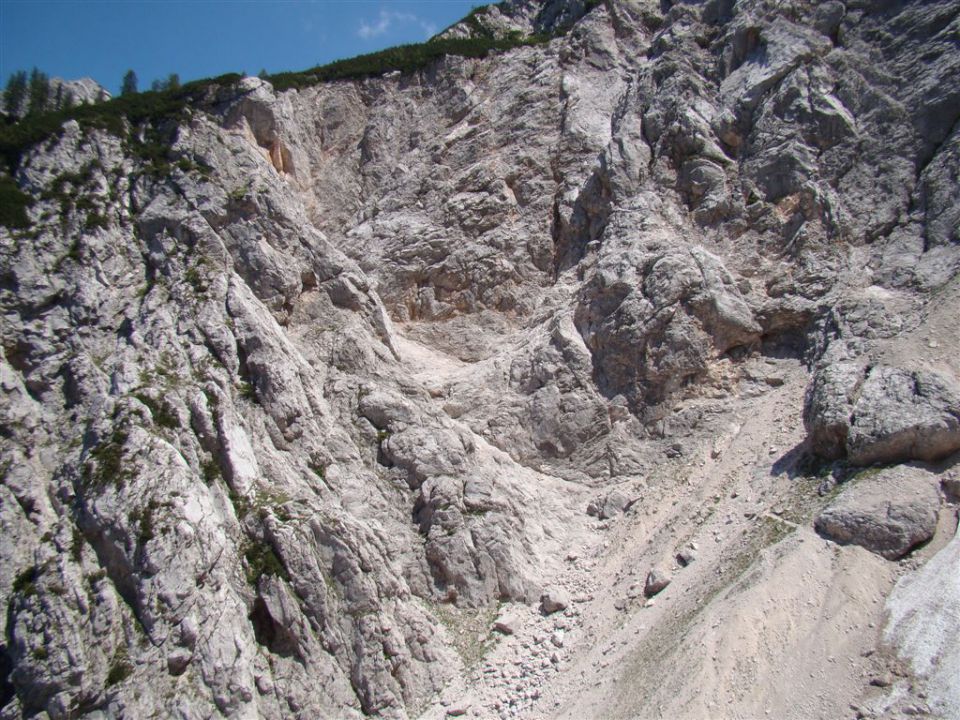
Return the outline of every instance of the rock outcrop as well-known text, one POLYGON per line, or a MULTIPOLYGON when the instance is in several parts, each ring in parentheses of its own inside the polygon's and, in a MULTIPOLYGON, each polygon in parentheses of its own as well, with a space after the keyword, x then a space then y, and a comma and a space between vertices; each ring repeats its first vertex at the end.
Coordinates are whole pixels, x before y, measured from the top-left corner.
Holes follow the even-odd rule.
POLYGON ((815 528, 821 535, 841 544, 855 544, 891 560, 898 559, 932 538, 936 530, 940 500, 936 483, 927 472, 905 466, 875 473, 867 471, 868 477, 853 482, 851 487, 844 490, 836 501, 819 514, 815 522, 815 528))
POLYGON ((6 153, 29 227, 0 227, 0 595, 7 623, 0 649, 0 717, 364 717, 676 715, 842 714, 862 691, 867 636, 818 613, 840 606, 866 628, 899 567, 854 548, 802 541, 815 525, 827 537, 919 563, 937 526, 938 483, 960 448, 957 215, 960 101, 957 2, 700 2, 507 0, 444 31, 447 37, 542 36, 480 57, 444 56, 419 69, 280 89, 252 77, 211 82, 180 114, 103 128, 77 117, 41 143, 6 153), (821 514, 805 450, 853 465, 918 461, 929 478, 917 496, 897 467, 856 483, 821 514), (791 681, 821 670, 838 657, 816 698, 791 681), (684 567, 654 604, 642 598, 660 591, 676 556, 684 567), (768 673, 742 661, 749 649, 777 666, 768 673), (843 584, 851 567, 866 579, 843 584))
POLYGON ((960 449, 960 386, 944 377, 933 373, 882 366, 862 367, 855 363, 841 362, 824 366, 814 376, 808 393, 804 417, 813 451, 829 459, 847 457, 852 464, 861 465, 919 460, 932 461, 944 458, 960 449))

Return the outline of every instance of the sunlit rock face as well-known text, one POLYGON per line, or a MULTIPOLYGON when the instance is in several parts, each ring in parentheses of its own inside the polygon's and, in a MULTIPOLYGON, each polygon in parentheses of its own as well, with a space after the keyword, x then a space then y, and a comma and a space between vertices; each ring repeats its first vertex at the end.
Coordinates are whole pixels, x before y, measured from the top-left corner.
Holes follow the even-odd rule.
MULTIPOLYGON (((138 142, 73 122, 23 156, 15 182, 34 198, 28 230, 0 228, 0 470, 0 596, 8 619, 0 653, 0 717, 498 717, 724 716, 756 716, 795 697, 789 680, 832 656, 843 669, 804 713, 835 717, 861 701, 873 634, 849 633, 807 611, 748 615, 765 603, 838 608, 864 624, 883 622, 877 602, 909 568, 884 560, 934 550, 953 528, 938 491, 960 444, 958 288, 960 62, 957 2, 507 2, 446 30, 444 37, 551 36, 480 58, 446 56, 420 70, 279 90, 250 76, 141 133, 138 142), (857 467, 912 463, 903 482, 858 482, 857 467), (720 626, 756 650, 758 670, 725 658, 720 626), (149 140, 170 147, 162 165, 134 149, 149 140), (831 477, 854 480, 833 503, 831 477), (903 522, 876 520, 890 508, 906 508, 903 522), (668 583, 645 591, 651 573, 668 583)), ((930 705, 949 715, 957 694, 937 675, 930 705)), ((924 688, 919 669, 909 692, 880 712, 898 712, 924 688)), ((915 590, 897 594, 900 619, 923 599, 915 590)), ((947 605, 924 604, 931 623, 947 605)))

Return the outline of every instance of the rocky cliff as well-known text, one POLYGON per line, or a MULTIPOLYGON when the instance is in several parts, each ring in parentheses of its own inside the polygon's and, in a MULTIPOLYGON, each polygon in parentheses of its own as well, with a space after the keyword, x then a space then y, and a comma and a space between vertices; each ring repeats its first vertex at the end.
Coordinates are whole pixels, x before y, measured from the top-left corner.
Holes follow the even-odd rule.
POLYGON ((0 652, 0 717, 661 717, 957 716, 957 676, 956 450, 960 449, 960 2, 750 0, 697 2, 511 0, 473 14, 443 37, 538 37, 477 59, 448 55, 417 70, 280 89, 257 77, 216 85, 177 116, 139 117, 119 128, 76 119, 16 157, 15 185, 32 199, 26 228, 1 228, 0 593, 7 622, 0 652))

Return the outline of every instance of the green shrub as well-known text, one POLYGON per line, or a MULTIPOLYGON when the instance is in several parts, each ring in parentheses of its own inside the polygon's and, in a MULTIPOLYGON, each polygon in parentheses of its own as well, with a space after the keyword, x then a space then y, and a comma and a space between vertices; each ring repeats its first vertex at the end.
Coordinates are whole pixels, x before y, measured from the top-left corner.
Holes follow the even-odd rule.
POLYGON ((97 445, 89 454, 89 460, 93 460, 95 464, 95 469, 88 464, 84 471, 84 479, 87 485, 102 487, 112 482, 116 488, 122 488, 127 474, 123 468, 123 448, 127 440, 127 433, 115 428, 110 438, 97 445))
POLYGON ((14 592, 20 593, 25 597, 29 597, 36 594, 36 580, 38 579, 40 572, 38 567, 34 565, 19 573, 15 579, 12 588, 14 592))
POLYGON ((147 504, 144 510, 141 514, 136 515, 134 519, 139 522, 138 541, 141 546, 144 545, 155 537, 155 512, 160 507, 160 503, 155 500, 151 499, 147 504))
POLYGON ((323 82, 379 76, 392 71, 408 73, 423 69, 435 60, 448 56, 475 58, 486 58, 490 52, 507 50, 521 46, 541 44, 550 40, 548 36, 533 35, 525 38, 519 37, 496 38, 490 37, 433 39, 424 43, 397 46, 377 52, 337 61, 302 72, 288 72, 271 75, 268 79, 277 91, 304 88, 323 82))
POLYGON ((120 683, 132 674, 133 668, 128 659, 126 648, 118 647, 112 660, 106 679, 106 687, 111 687, 120 683))
POLYGON ((238 388, 240 396, 255 403, 257 399, 256 387, 253 384, 245 380, 241 380, 238 388))
POLYGON ((276 576, 284 580, 289 580, 289 573, 271 545, 266 541, 257 541, 249 545, 244 554, 247 563, 246 576, 249 583, 255 586, 262 576, 276 576))
POLYGON ((222 472, 218 462, 214 459, 212 459, 203 461, 201 468, 202 476, 206 484, 211 485, 219 478, 222 476, 222 472))
POLYGON ((0 224, 10 229, 26 229, 30 227, 30 221, 26 211, 33 203, 33 199, 21 190, 10 176, 0 174, 0 224))
POLYGON ((72 529, 70 552, 71 556, 75 562, 79 564, 82 560, 82 556, 84 543, 84 536, 80 529, 75 524, 72 529))
POLYGON ((133 395, 137 400, 147 407, 151 414, 154 423, 159 426, 174 430, 180 429, 180 424, 178 416, 162 401, 155 400, 148 396, 142 393, 137 393, 133 395))
MULTIPOLYGON (((129 126, 136 128, 147 123, 158 127, 169 122, 178 123, 184 119, 190 107, 209 107, 215 102, 222 89, 236 84, 242 76, 235 74, 228 74, 216 78, 200 80, 160 92, 148 92, 125 95, 102 103, 86 104, 28 117, 16 123, 0 127, 0 159, 4 160, 10 173, 16 169, 27 151, 41 142, 61 135, 63 122, 74 118, 85 129, 95 128, 105 130, 119 137, 125 137, 129 126)), ((135 151, 138 145, 144 146, 141 152, 148 156, 165 155, 156 148, 157 138, 146 138, 142 142, 132 134, 131 144, 135 151)))

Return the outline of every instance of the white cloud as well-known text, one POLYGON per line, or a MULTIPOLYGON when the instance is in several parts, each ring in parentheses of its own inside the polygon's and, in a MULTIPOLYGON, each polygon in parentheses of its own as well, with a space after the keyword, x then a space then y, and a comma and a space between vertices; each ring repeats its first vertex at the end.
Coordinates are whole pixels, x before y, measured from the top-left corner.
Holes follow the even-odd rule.
POLYGON ((385 34, 395 25, 412 25, 419 26, 427 38, 437 33, 436 24, 426 21, 411 13, 398 12, 381 9, 376 19, 371 21, 362 20, 357 33, 361 39, 371 39, 385 34))

